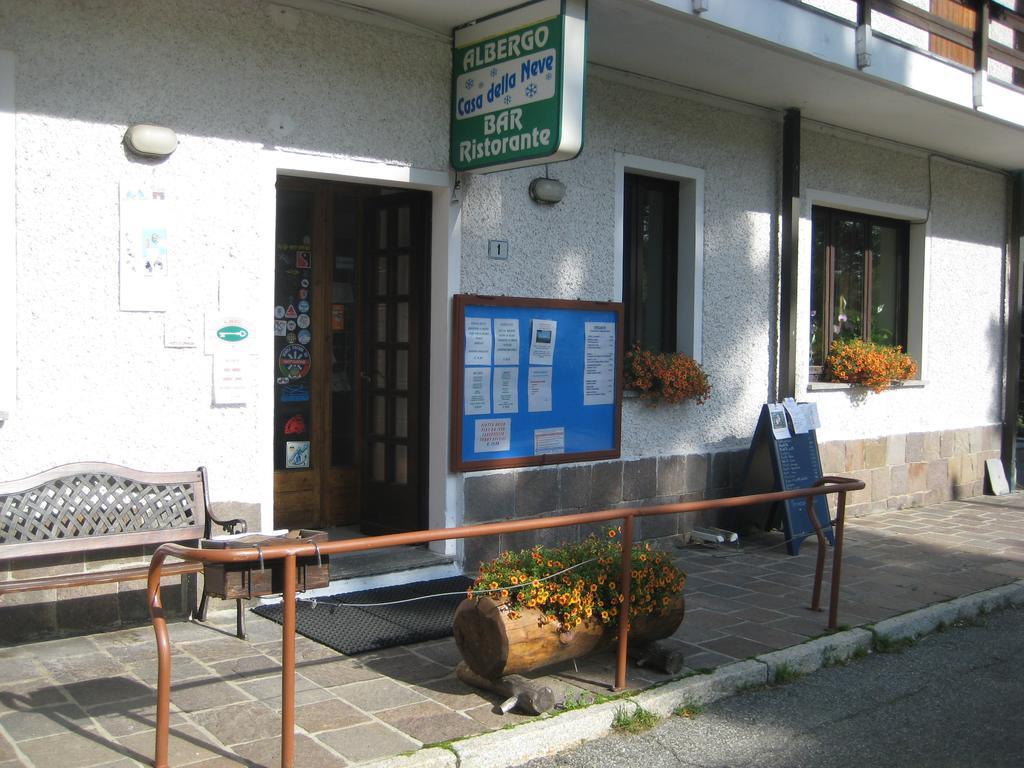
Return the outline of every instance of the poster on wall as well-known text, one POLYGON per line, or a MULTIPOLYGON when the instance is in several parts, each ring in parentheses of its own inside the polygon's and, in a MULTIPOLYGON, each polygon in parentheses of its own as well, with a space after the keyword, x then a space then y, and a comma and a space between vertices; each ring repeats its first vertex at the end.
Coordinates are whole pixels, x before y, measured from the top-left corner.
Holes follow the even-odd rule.
POLYGON ((120 244, 119 279, 120 310, 125 311, 139 311, 162 312, 168 308, 170 288, 170 264, 172 256, 173 210, 166 190, 124 181, 119 186, 120 244))
POLYGON ((235 405, 244 404, 250 400, 255 386, 255 368, 253 357, 258 349, 253 329, 257 326, 250 317, 212 312, 205 315, 204 350, 205 354, 213 357, 214 378, 213 401, 215 405, 235 405))
POLYGON ((619 457, 620 441, 622 346, 622 304, 531 298, 458 295, 454 297, 454 332, 451 467, 456 471, 545 464, 619 457))

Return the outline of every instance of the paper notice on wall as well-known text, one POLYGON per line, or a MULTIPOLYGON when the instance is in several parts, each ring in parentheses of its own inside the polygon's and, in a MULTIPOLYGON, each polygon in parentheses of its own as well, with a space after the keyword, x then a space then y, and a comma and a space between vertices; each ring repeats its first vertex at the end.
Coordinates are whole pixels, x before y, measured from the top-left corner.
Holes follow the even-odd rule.
POLYGON ((528 371, 528 412, 544 412, 552 410, 552 367, 535 368, 530 367, 528 371))
POLYGON ((613 404, 615 397, 614 385, 615 381, 615 324, 606 322, 586 322, 584 346, 585 350, 583 390, 584 394, 584 406, 613 404))
POLYGON ((538 429, 534 431, 534 455, 551 454, 560 454, 564 453, 565 447, 565 440, 564 427, 538 429))
POLYGON ((772 430, 776 440, 789 439, 791 436, 788 426, 785 407, 777 403, 770 403, 767 405, 771 421, 772 430))
POLYGON ((495 367, 493 377, 493 412, 498 413, 518 413, 519 409, 518 398, 518 379, 519 371, 518 367, 495 367))
POLYGON ((510 449, 510 429, 511 419, 501 419, 475 420, 474 425, 474 453, 507 451, 510 449))
POLYGON ((468 317, 465 320, 465 365, 491 365, 492 334, 490 318, 468 317))
POLYGON ((464 386, 464 409, 466 415, 476 415, 487 414, 491 412, 490 398, 491 392, 490 384, 491 378, 491 368, 466 368, 464 386))
POLYGON ((557 321, 538 319, 532 319, 531 323, 530 346, 529 365, 553 365, 553 360, 557 330, 557 321))
POLYGON ((123 181, 119 189, 120 227, 120 258, 119 269, 120 291, 120 310, 125 311, 165 311, 169 304, 170 281, 171 235, 173 231, 173 213, 165 191, 123 181))
POLYGON ((251 356, 240 356, 224 354, 216 354, 214 358, 214 378, 213 395, 214 405, 233 405, 244 404, 248 401, 252 380, 252 361, 251 356))
POLYGON ((494 365, 519 365, 520 345, 519 324, 516 319, 495 318, 494 323, 494 337, 495 341, 494 354, 494 365))

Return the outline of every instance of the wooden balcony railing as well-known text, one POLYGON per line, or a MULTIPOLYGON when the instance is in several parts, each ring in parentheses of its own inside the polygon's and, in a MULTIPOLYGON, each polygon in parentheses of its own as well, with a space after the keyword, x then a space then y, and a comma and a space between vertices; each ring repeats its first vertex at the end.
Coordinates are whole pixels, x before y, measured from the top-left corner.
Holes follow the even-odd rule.
POLYGON ((1012 74, 1010 81, 1017 86, 1024 86, 1024 0, 1014 0, 1010 2, 994 0, 930 0, 928 10, 905 0, 851 0, 856 9, 858 26, 872 26, 872 14, 877 13, 927 33, 928 39, 928 51, 978 71, 988 72, 990 62, 998 62, 1009 67, 1012 74), (1005 28, 1001 35, 997 31, 995 37, 1012 38, 1003 42, 993 38, 993 25, 1005 28))

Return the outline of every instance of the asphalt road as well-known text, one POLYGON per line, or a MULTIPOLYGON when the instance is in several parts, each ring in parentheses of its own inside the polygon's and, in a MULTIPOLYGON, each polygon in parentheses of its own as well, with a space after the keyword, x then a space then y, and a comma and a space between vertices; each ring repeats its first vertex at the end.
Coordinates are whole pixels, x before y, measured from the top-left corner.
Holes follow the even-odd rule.
POLYGON ((903 652, 872 655, 841 667, 828 668, 786 685, 747 692, 709 706, 691 718, 672 716, 642 735, 613 735, 552 757, 529 762, 529 768, 581 768, 619 766, 665 767, 826 766, 912 766, 926 768, 945 766, 1024 767, 1024 610, 1009 610, 979 618, 977 623, 928 636, 903 652))

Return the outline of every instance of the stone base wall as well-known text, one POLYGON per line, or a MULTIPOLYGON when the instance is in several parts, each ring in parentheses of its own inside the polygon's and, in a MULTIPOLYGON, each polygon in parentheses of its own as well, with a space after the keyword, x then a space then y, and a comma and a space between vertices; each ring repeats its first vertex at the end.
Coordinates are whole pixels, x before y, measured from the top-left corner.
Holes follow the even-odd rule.
MULTIPOLYGON (((739 494, 747 449, 711 453, 664 456, 466 475, 464 482, 464 524, 472 524, 538 517, 552 517, 586 511, 720 498, 739 494)), ((829 442, 818 445, 824 473, 848 476, 865 481, 866 488, 847 497, 847 515, 854 516, 880 510, 920 506, 984 493, 984 459, 1000 457, 1001 424, 968 429, 894 435, 879 438, 829 442)), ((574 526, 465 540, 463 568, 469 575, 477 571, 479 564, 503 551, 579 540, 602 527, 574 526)), ((721 511, 638 519, 635 536, 642 540, 684 534, 697 525, 716 525, 738 531, 765 523, 739 511, 721 511)))
MULTIPOLYGON (((125 582, 14 593, 0 597, 0 642, 9 643, 54 638, 148 624, 150 620, 146 599, 146 580, 125 582)), ((0 582, 13 578, 28 578, 103 570, 120 565, 148 565, 153 548, 136 547, 118 551, 114 557, 105 552, 102 559, 89 553, 80 553, 4 563, 0 572, 0 582)), ((161 596, 168 618, 185 618, 196 597, 196 576, 164 578, 161 596)))
MULTIPOLYGON (((529 468, 466 476, 464 483, 464 521, 466 525, 538 517, 553 517, 587 511, 701 500, 729 496, 740 481, 747 450, 651 457, 542 468, 529 468)), ((590 532, 601 533, 601 526, 574 526, 464 540, 464 571, 474 573, 481 562, 492 559, 501 551, 525 548, 538 543, 548 545, 585 538, 590 532)), ((697 525, 718 523, 709 513, 637 519, 636 538, 656 538, 684 533, 697 525)))
POLYGON ((818 445, 825 474, 839 474, 863 480, 867 488, 849 495, 847 513, 854 516, 880 510, 929 505, 944 501, 982 495, 985 490, 985 460, 1000 457, 1001 425, 996 424, 964 429, 892 435, 872 439, 836 441, 818 445))

